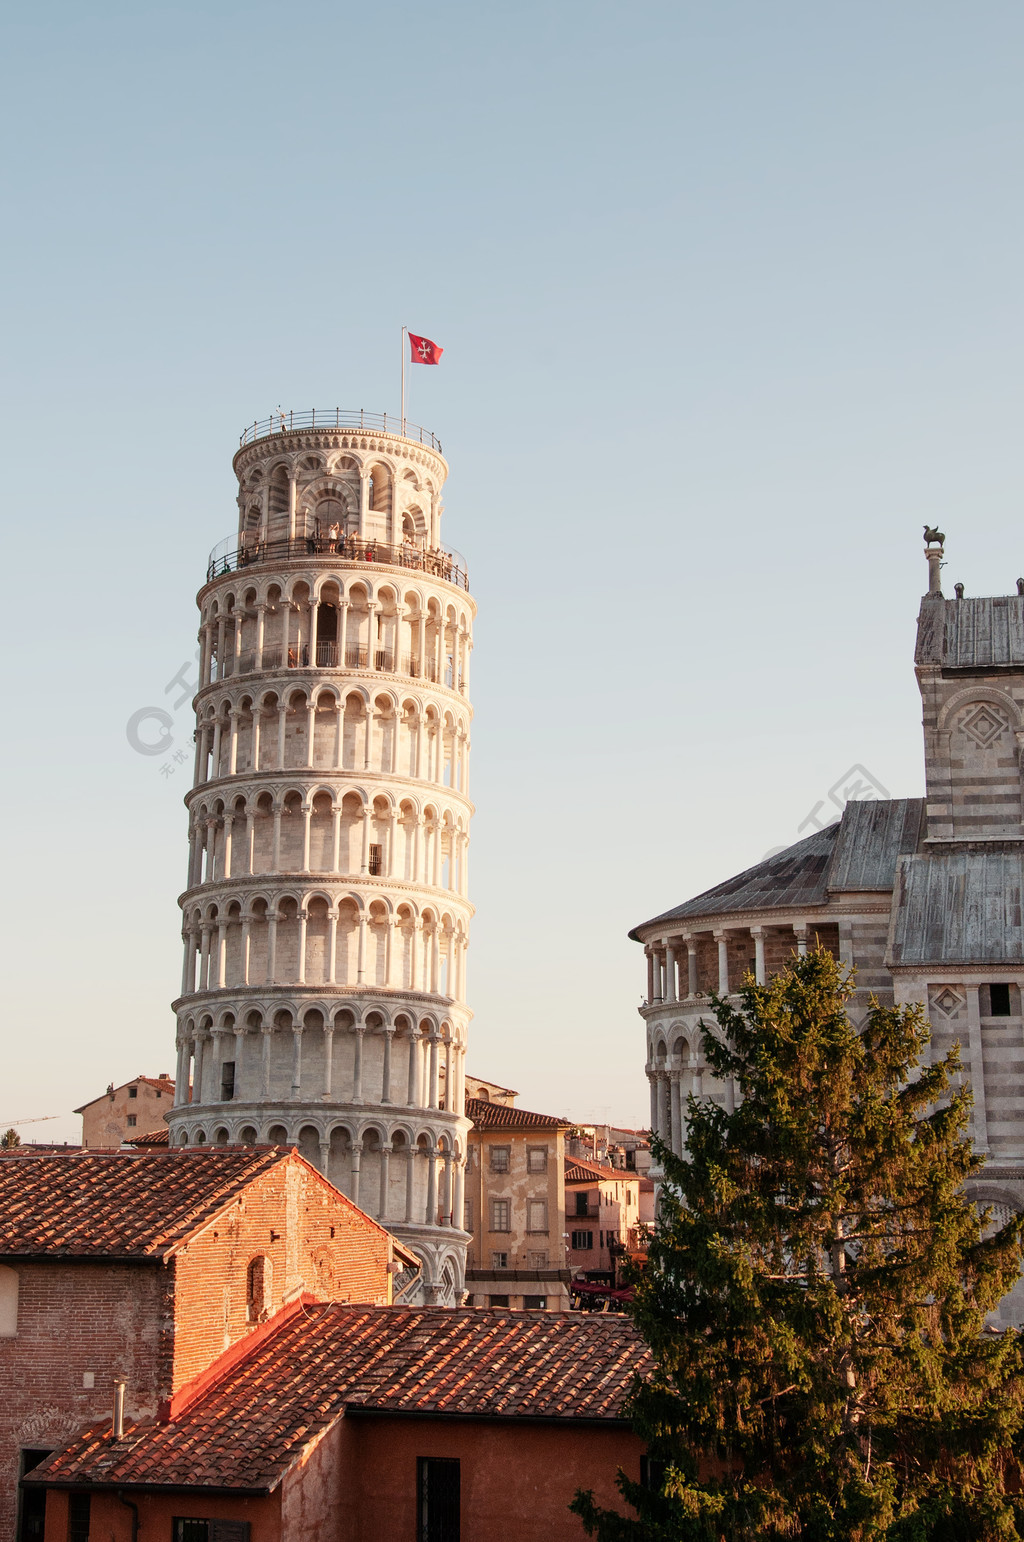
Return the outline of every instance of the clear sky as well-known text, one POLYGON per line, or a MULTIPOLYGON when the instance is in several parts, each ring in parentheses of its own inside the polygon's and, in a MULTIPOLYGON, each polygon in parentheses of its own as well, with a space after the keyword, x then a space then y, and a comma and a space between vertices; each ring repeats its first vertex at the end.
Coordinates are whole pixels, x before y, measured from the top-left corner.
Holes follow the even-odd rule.
MULTIPOLYGON (((61 1114, 23 1136, 73 1138, 70 1108, 137 1072, 171 1071, 186 839, 186 767, 132 751, 124 728, 132 711, 178 698, 165 689, 195 648, 194 591, 235 514, 231 460, 242 425, 280 405, 398 410, 398 335, 403 322, 445 346, 442 366, 413 372, 408 415, 439 433, 451 464, 444 533, 466 556, 480 609, 473 662, 472 1071, 519 1088, 524 1106, 633 1124, 646 1118, 641 955, 627 928, 796 839, 799 826, 856 764, 893 796, 922 792, 920 716, 911 660, 925 520, 947 531, 948 576, 974 593, 1010 593, 1021 570, 1023 8, 1009 0, 709 1, 385 4, 45 3, 5 8, 2 287, 6 788, 2 1120, 61 1114)), ((191 739, 186 705, 175 743, 191 739)))

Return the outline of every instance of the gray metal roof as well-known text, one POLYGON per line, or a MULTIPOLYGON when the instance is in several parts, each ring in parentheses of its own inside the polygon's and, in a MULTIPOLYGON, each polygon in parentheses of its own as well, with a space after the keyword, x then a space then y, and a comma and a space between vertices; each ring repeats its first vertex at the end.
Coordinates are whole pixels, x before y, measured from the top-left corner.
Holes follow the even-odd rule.
MULTIPOLYGON (((799 907, 819 905, 827 902, 826 875, 839 828, 838 821, 749 869, 641 925, 645 927, 655 923, 777 907, 799 907)), ((639 927, 628 935, 638 941, 639 927)))
POLYGON ((778 908, 802 908, 827 904, 832 891, 891 891, 899 855, 917 850, 924 828, 924 799, 898 799, 848 802, 841 819, 760 863, 636 927, 628 935, 638 941, 641 928, 693 918, 778 908))
POLYGON ((849 802, 845 807, 827 881, 828 891, 888 891, 893 885, 897 860, 900 855, 917 852, 924 829, 925 799, 871 800, 849 802))
POLYGON ((1024 931, 1021 898, 1024 887, 1024 853, 973 851, 902 857, 898 868, 890 942, 890 957, 893 965, 941 963, 978 964, 1004 962, 1024 965, 1024 931))
POLYGON ((936 663, 947 669, 1019 667, 1024 664, 1024 596, 1006 596, 953 599, 925 597, 920 608, 915 659, 916 663, 936 663))

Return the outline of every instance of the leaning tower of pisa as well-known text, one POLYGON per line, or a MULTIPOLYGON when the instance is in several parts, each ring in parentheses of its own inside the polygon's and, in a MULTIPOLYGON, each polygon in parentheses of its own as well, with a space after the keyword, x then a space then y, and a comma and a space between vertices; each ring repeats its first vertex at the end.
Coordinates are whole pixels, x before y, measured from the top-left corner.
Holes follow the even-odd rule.
POLYGON ((198 601, 201 617, 194 786, 188 796, 190 863, 182 907, 184 955, 181 995, 176 1002, 178 1054, 172 1144, 292 1142, 342 1190, 411 1245, 423 1263, 406 1299, 457 1303, 465 1286, 463 1190, 467 1121, 464 1116, 465 984, 469 921, 468 872, 471 601, 464 561, 441 542, 442 489, 448 469, 435 436, 386 416, 318 410, 255 423, 244 433, 233 463, 239 486, 237 531, 213 551, 198 601))

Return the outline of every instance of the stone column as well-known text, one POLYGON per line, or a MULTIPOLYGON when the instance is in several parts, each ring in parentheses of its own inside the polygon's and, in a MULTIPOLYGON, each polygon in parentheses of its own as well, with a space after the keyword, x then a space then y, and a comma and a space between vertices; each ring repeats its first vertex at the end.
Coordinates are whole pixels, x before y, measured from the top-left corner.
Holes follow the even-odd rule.
POLYGON ((314 764, 315 738, 315 727, 316 705, 311 699, 307 705, 307 723, 306 768, 311 769, 314 764))
POLYGON ((761 926, 749 928, 755 944, 755 977, 757 985, 764 985, 766 981, 765 948, 765 928, 761 926))
POLYGON ((658 1088, 657 1073, 649 1063, 646 1070, 649 1083, 650 1099, 650 1122, 652 1131, 657 1133, 658 1117, 658 1088))
POLYGON ((331 1100, 333 1091, 333 1051, 334 1027, 329 1022, 325 1022, 324 1031, 324 1084, 322 1097, 326 1100, 331 1100))
POLYGON ((793 922, 793 928, 797 941, 797 952, 800 957, 806 956, 808 949, 808 936, 809 928, 806 922, 793 922))
POLYGON ((436 1031, 432 1029, 429 1036, 429 1056, 427 1102, 427 1106, 433 1109, 438 1109, 438 1050, 439 1038, 436 1031))
POLYGON ((406 1223, 413 1222, 415 1179, 414 1164, 416 1156, 416 1147, 410 1143, 406 1150, 406 1195, 405 1218, 406 1223))
POLYGON ((273 1026, 264 1025, 261 1030, 262 1038, 262 1083, 261 1096, 264 1101, 269 1100, 271 1083, 271 1067, 273 1026))
POLYGON ((362 1060, 363 1038, 365 1027, 362 1023, 356 1023, 354 1030, 355 1035, 353 1075, 353 1093, 352 1102, 357 1103, 362 1103, 362 1060))
POLYGON ((206 1055, 206 1047, 208 1040, 206 1033, 197 1033, 195 1037, 195 1062, 193 1092, 192 1102, 202 1105, 204 1099, 204 1078, 206 1055))
POLYGON ((384 1033, 382 1083, 381 1103, 391 1103, 391 1065, 392 1043, 395 1031, 393 1027, 387 1026, 384 1033))
POLYGON ((729 995, 728 931, 718 930, 713 934, 718 946, 718 969, 719 975, 718 994, 723 997, 729 995))
POLYGON ((657 1074, 658 1088, 658 1102, 657 1106, 658 1118, 657 1132, 662 1140, 667 1142, 670 1138, 668 1098, 668 1080, 667 1073, 659 1070, 657 1074))
POLYGON ((328 960, 327 977, 329 985, 336 983, 337 961, 337 930, 339 917, 336 911, 332 909, 329 914, 328 921, 328 960))
POLYGON ((683 1143, 682 1138, 683 1122, 681 1092, 680 1084, 682 1072, 678 1069, 670 1072, 671 1096, 672 1149, 680 1156, 683 1151, 683 1143))
POLYGON ((310 847, 312 804, 308 802, 302 802, 300 809, 303 821, 302 858, 302 872, 310 872, 310 847))
POLYGON ((647 971, 647 1003, 652 1004, 655 998, 655 966, 654 955, 652 947, 649 944, 646 949, 647 971))
POLYGON ((308 913, 303 906, 297 911, 298 931, 298 950, 297 973, 297 984, 305 984, 306 941, 308 913))
POLYGON ((360 1198, 360 1176, 361 1158, 363 1147, 361 1141, 354 1141, 351 1147, 352 1175, 351 1181, 352 1189, 350 1197, 355 1204, 359 1206, 360 1198))
MULTIPOLYGON (((283 769, 285 765, 286 751, 286 730, 287 702, 279 699, 278 713, 277 769, 283 769)), ((287 608, 285 614, 285 621, 287 624, 287 608)), ((285 665, 288 659, 285 655, 285 665)))
POLYGON ((237 775, 238 724, 240 713, 237 709, 231 708, 228 713, 229 723, 229 775, 237 775))
POLYGON ((666 970, 666 983, 665 998, 668 1003, 677 1001, 676 968, 676 951, 671 941, 666 941, 665 946, 666 970))
POLYGON ((247 876, 252 876, 254 872, 255 821, 256 817, 254 808, 249 807, 246 814, 246 862, 245 871, 247 876))
POLYGON ((365 971, 366 937, 368 918, 365 911, 360 911, 358 918, 357 969, 357 984, 365 984, 365 971))
POLYGON ((697 939, 693 937, 686 938, 687 956, 688 982, 688 994, 690 998, 696 996, 698 989, 698 950, 697 939))
POLYGON ((465 1199, 464 1195, 465 1177, 465 1168, 464 1161, 460 1160, 455 1163, 454 1180, 454 1195, 452 1209, 452 1224, 460 1230, 465 1230, 465 1199))
POLYGON ((293 1047, 291 1089, 292 1098, 298 1099, 301 1093, 302 1046, 303 1026, 300 1022, 293 1025, 292 1031, 293 1037, 293 1047))
POLYGON ((432 1144, 427 1149, 428 1170, 427 1177, 427 1190, 424 1219, 426 1224, 432 1226, 437 1224, 437 1158, 440 1150, 432 1144))
POLYGON ((277 915, 275 910, 270 910, 267 915, 268 943, 267 981, 270 985, 276 983, 276 965, 277 915))
POLYGON ((281 830, 282 808, 280 802, 275 800, 272 810, 272 873, 279 873, 281 869, 281 830))
POLYGON ((386 1142, 381 1145, 379 1194, 378 1209, 378 1217, 381 1221, 385 1221, 387 1217, 389 1190, 389 1169, 392 1147, 390 1143, 386 1142))
POLYGON ((417 1106, 417 1089, 418 1077, 417 1073, 418 1049, 418 1033, 414 1026, 410 1031, 408 1039, 407 1098, 407 1106, 417 1106))
POLYGON ((242 1100, 242 1081, 244 1058, 244 1050, 246 1035, 244 1024, 236 1024, 235 1033, 235 1063, 233 1096, 234 1100, 242 1100))

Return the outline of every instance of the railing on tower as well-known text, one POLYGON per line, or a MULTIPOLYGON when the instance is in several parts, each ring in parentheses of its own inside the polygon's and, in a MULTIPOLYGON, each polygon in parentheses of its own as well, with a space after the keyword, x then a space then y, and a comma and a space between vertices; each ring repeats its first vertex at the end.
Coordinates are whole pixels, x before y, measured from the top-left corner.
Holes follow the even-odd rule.
POLYGON ((408 540, 396 546, 373 539, 361 540, 352 535, 337 537, 316 534, 265 541, 254 536, 240 544, 236 534, 224 538, 210 553, 207 570, 207 581, 251 566, 316 557, 333 557, 345 562, 383 564, 423 572, 451 583, 468 591, 469 583, 464 556, 457 551, 441 548, 424 548, 408 540))
POLYGON ((239 442, 241 447, 272 435, 303 429, 376 431, 416 441, 442 453, 441 441, 431 432, 395 414, 336 409, 314 409, 300 412, 280 411, 261 421, 256 421, 242 432, 239 442))

